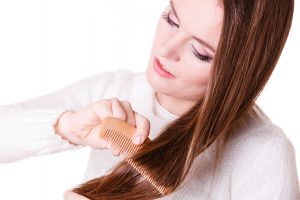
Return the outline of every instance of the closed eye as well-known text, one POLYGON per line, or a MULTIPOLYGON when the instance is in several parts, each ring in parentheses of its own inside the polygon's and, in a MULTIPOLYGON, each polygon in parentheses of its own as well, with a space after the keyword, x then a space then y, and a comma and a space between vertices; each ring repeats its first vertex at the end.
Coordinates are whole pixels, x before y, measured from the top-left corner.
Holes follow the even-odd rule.
POLYGON ((179 25, 174 22, 170 17, 169 14, 170 16, 170 12, 164 12, 163 14, 163 18, 168 24, 177 28, 179 28, 179 25))
MULTIPOLYGON (((191 46, 192 48, 193 55, 200 60, 204 62, 206 62, 210 63, 212 59, 208 56, 203 55, 198 52, 197 51, 193 46, 191 46)), ((164 12, 162 16, 163 19, 171 26, 177 28, 179 28, 179 25, 174 22, 170 17, 170 12, 164 12)))

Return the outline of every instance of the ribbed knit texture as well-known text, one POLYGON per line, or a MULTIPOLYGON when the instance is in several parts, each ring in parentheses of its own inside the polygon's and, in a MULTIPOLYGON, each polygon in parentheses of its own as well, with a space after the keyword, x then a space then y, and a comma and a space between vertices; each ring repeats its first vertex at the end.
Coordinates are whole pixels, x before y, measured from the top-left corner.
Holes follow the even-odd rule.
MULTIPOLYGON (((206 152, 197 157, 186 180, 176 191, 162 199, 174 200, 181 199, 191 200, 195 199, 208 200, 300 200, 299 187, 296 165, 294 147, 281 128, 272 123, 260 108, 256 105, 253 112, 248 116, 240 127, 235 130, 227 145, 215 177, 212 176, 212 163, 215 151, 215 144, 208 148, 206 152)), ((103 98, 111 98, 116 97, 120 100, 130 101, 132 109, 148 118, 151 124, 150 139, 154 139, 167 124, 178 117, 170 113, 159 104, 151 87, 146 80, 145 72, 136 73, 122 69, 104 72, 85 78, 62 89, 42 96, 8 105, 0 106, 0 163, 11 162, 33 156, 55 153, 67 150, 73 150, 84 147, 72 145, 54 132, 53 125, 62 112, 69 109, 74 110, 103 98)), ((83 182, 103 175, 122 159, 115 156, 108 150, 91 150, 89 160, 83 182)))

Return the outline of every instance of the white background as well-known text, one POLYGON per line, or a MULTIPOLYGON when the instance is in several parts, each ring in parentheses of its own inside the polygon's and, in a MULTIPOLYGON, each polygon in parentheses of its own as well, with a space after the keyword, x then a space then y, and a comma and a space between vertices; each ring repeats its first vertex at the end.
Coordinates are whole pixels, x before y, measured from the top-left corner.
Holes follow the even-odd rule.
MULTIPOLYGON (((0 0, 0 105, 21 101, 57 90, 83 78, 99 72, 120 68, 125 68, 137 72, 146 70, 157 21, 163 9, 168 4, 167 0, 148 1, 144 0, 132 0, 128 1, 114 0, 105 1, 101 0, 29 0, 25 1, 17 0, 0 0)), ((90 149, 85 148, 76 151, 31 158, 8 164, 0 164, 0 199, 17 200, 15 199, 47 200, 62 199, 63 192, 81 182, 90 149)), ((296 3, 293 25, 288 40, 278 64, 267 86, 258 99, 258 103, 275 123, 284 129, 287 135, 293 143, 296 151, 297 165, 300 166, 300 128, 299 124, 300 102, 299 88, 300 84, 300 63, 299 59, 300 33, 300 7, 296 3)))

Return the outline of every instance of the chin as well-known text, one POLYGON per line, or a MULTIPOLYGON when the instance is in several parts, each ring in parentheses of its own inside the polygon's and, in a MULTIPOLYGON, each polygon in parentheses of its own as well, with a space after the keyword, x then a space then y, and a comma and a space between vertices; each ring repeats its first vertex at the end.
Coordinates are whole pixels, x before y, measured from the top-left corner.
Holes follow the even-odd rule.
POLYGON ((147 81, 154 91, 160 93, 160 94, 169 95, 173 95, 171 94, 174 92, 170 91, 170 85, 167 84, 162 82, 163 81, 158 80, 155 78, 154 78, 153 74, 149 73, 147 73, 146 76, 147 81))

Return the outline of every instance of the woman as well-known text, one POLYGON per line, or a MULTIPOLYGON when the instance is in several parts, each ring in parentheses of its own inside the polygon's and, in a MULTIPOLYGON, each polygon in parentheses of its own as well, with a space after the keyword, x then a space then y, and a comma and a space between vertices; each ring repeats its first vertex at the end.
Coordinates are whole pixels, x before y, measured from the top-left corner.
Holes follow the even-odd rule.
MULTIPOLYGON (((29 117, 31 123, 41 120, 41 127, 48 127, 44 132, 51 132, 49 124, 55 121, 53 128, 57 137, 50 135, 55 145, 44 147, 44 154, 87 145, 103 151, 92 151, 85 178, 87 182, 64 194, 67 199, 168 199, 299 199, 300 195, 293 146, 280 128, 273 124, 254 102, 268 80, 278 60, 287 38, 291 24, 293 9, 293 1, 267 0, 226 0, 222 1, 210 0, 172 0, 159 20, 148 67, 145 74, 136 74, 123 70, 105 73, 89 78, 53 94, 2 108, 13 116, 29 117), (168 189, 168 195, 163 195, 127 163, 107 153, 103 148, 110 148, 110 143, 99 139, 97 133, 102 119, 107 116, 113 116, 137 127, 136 136, 141 136, 140 144, 149 136, 153 141, 147 144, 132 158, 136 163, 147 168, 154 180, 168 189)), ((9 157, 13 160, 24 157, 18 155, 9 157)), ((118 151, 114 149, 114 154, 118 156, 118 151)), ((38 149, 31 154, 38 154, 38 149)))

